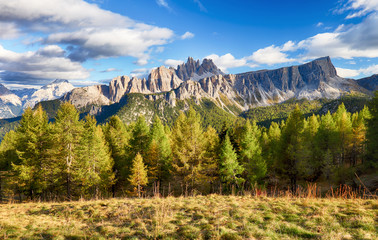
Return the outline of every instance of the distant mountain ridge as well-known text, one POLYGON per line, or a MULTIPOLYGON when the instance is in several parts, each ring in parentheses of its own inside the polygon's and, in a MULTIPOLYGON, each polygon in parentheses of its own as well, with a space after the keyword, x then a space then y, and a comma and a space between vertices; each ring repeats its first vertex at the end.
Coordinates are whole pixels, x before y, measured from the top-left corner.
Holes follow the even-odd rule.
POLYGON ((90 106, 96 106, 97 110, 91 113, 98 114, 98 109, 105 105, 109 105, 119 102, 125 94, 136 93, 144 94, 146 98, 152 101, 163 99, 174 108, 177 101, 193 99, 198 104, 204 99, 209 99, 222 109, 235 115, 254 107, 265 106, 282 102, 292 98, 300 99, 304 98, 310 100, 323 98, 334 99, 351 92, 361 92, 366 94, 370 91, 359 85, 356 81, 339 77, 329 57, 320 58, 305 64, 271 70, 264 70, 235 74, 225 74, 209 59, 205 59, 201 62, 189 57, 187 62, 172 68, 159 67, 151 71, 147 78, 139 79, 135 77, 121 76, 112 79, 108 86, 104 85, 91 86, 83 88, 77 88, 63 97, 63 101, 70 101, 78 107, 83 108, 90 106))
POLYGON ((11 118, 19 116, 22 114, 24 109, 28 107, 34 107, 38 103, 44 101, 52 100, 60 98, 72 90, 74 86, 66 80, 58 79, 44 86, 39 89, 25 89, 11 90, 7 89, 4 85, 0 84, 0 119, 11 118))
MULTIPOLYGON (((19 91, 19 96, 24 107, 28 104, 33 105, 40 101, 57 99, 61 96, 60 101, 71 101, 77 108, 94 115, 101 115, 104 107, 118 103, 117 109, 128 102, 121 100, 128 94, 142 94, 147 101, 159 102, 161 109, 155 111, 165 111, 161 108, 169 107, 177 109, 177 103, 182 110, 188 109, 188 101, 193 102, 198 105, 206 99, 220 109, 237 116, 242 112, 255 107, 266 106, 283 102, 293 98, 298 99, 335 99, 345 94, 356 92, 369 95, 376 84, 376 76, 359 80, 346 79, 339 76, 329 57, 323 57, 301 65, 286 67, 270 70, 262 70, 236 74, 225 74, 215 65, 211 59, 205 59, 201 62, 189 57, 186 63, 181 64, 174 68, 167 68, 163 66, 153 69, 146 78, 141 78, 125 76, 119 76, 112 79, 108 85, 97 85, 78 88, 74 88, 65 80, 57 80, 35 92, 19 91)), ((8 97, 17 105, 17 99, 8 97)), ((107 114, 114 108, 107 108, 107 114)))

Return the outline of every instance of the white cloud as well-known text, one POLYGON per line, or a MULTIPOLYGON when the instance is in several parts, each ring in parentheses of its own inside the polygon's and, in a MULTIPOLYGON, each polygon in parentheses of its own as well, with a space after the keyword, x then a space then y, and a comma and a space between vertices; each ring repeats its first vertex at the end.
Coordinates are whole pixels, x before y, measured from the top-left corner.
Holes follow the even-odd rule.
POLYGON ((273 45, 262 49, 260 49, 254 52, 251 56, 247 57, 247 59, 252 61, 258 64, 266 64, 271 65, 281 63, 293 62, 296 59, 288 58, 288 54, 287 54, 283 52, 291 50, 295 47, 294 46, 293 42, 288 42, 282 47, 278 47, 273 45))
POLYGON ((374 0, 349 0, 347 4, 341 9, 342 13, 344 11, 356 10, 354 11, 353 11, 347 15, 346 19, 350 19, 352 18, 364 16, 374 11, 378 11, 378 1, 374 0))
POLYGON ((158 5, 163 7, 171 11, 171 9, 167 2, 165 1, 167 0, 156 0, 156 2, 158 5))
POLYGON ((338 76, 346 78, 350 78, 355 77, 361 74, 360 73, 358 70, 350 69, 340 68, 336 68, 336 69, 338 76))
POLYGON ((125 16, 101 9, 95 4, 91 4, 81 0, 36 0, 32 1, 28 0, 14 0, 10 1, 0 1, 0 26, 5 26, 2 24, 11 22, 16 25, 11 25, 7 26, 7 35, 0 33, 0 37, 4 38, 15 35, 19 31, 43 33, 47 35, 41 43, 46 44, 67 44, 67 53, 72 60, 79 61, 84 61, 89 58, 100 58, 124 56, 129 56, 137 58, 137 64, 146 64, 149 58, 151 48, 166 44, 173 39, 174 35, 172 30, 166 28, 162 28, 137 22, 125 16))
POLYGON ((194 37, 195 35, 193 33, 186 31, 188 32, 186 32, 180 37, 182 40, 186 39, 190 39, 194 37))
POLYGON ((325 23, 319 22, 316 24, 316 27, 322 27, 324 24, 325 23))
POLYGON ((0 39, 11 39, 19 37, 20 33, 16 25, 17 24, 11 23, 7 23, 5 22, 0 24, 0 39))
POLYGON ((228 67, 229 68, 233 68, 245 66, 248 66, 247 60, 244 58, 240 59, 236 59, 232 54, 228 53, 227 54, 220 56, 216 54, 212 54, 204 58, 211 59, 212 59, 216 66, 222 70, 223 72, 227 72, 228 67))
POLYGON ((63 79, 84 79, 89 77, 89 72, 81 66, 82 65, 67 58, 59 56, 58 52, 64 51, 57 46, 47 46, 35 52, 16 53, 5 49, 0 44, 0 66, 2 70, 0 74, 1 77, 4 81, 16 83, 23 83, 30 84, 31 79, 39 81, 39 80, 60 78, 63 79), (56 53, 55 55, 51 53, 56 53))
POLYGON ((182 64, 185 62, 181 60, 170 59, 168 59, 164 61, 164 65, 168 65, 167 66, 176 68, 177 66, 182 64))
POLYGON ((146 78, 151 71, 151 69, 147 68, 139 68, 141 69, 136 69, 132 71, 131 70, 130 76, 133 77, 142 78, 146 78))
POLYGON ((146 25, 140 25, 136 28, 131 29, 123 28, 99 29, 92 28, 90 29, 84 29, 79 31, 67 33, 60 33, 52 34, 47 38, 45 42, 51 44, 62 43, 74 46, 69 57, 74 60, 83 61, 89 58, 101 58, 121 56, 130 56, 138 58, 138 64, 142 65, 146 64, 149 58, 149 49, 154 46, 166 44, 173 35, 173 33, 170 29, 162 28, 146 25))
POLYGON ((354 69, 336 68, 337 72, 339 76, 347 78, 351 78, 359 76, 362 74, 366 76, 369 76, 374 74, 378 74, 378 65, 372 65, 366 68, 354 69))

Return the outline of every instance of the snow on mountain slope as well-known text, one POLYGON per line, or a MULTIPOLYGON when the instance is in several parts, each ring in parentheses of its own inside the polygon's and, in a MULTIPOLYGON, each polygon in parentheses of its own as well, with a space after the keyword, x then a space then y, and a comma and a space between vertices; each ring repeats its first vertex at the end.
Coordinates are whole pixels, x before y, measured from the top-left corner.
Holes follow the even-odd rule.
POLYGON ((23 105, 24 108, 29 107, 33 107, 38 103, 42 101, 58 99, 68 92, 70 92, 73 88, 74 90, 74 86, 66 80, 64 80, 58 79, 51 83, 44 86, 38 90, 33 93, 30 97, 26 98, 23 105))

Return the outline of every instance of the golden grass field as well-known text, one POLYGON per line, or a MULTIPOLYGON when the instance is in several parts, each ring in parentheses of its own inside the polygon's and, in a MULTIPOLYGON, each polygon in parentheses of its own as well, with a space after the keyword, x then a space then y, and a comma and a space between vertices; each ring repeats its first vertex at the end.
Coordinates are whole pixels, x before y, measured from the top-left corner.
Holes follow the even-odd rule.
POLYGON ((0 205, 0 239, 378 239, 378 200, 327 198, 310 198, 229 196, 209 195, 209 196, 132 199, 128 198, 91 201, 85 201, 54 203, 40 203, 6 204, 0 205))

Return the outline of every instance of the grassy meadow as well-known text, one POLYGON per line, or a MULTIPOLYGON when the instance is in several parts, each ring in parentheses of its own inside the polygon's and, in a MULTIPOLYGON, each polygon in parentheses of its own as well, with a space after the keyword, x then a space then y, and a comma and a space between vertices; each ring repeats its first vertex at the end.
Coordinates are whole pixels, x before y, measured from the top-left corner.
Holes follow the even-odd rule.
POLYGON ((377 239, 378 200, 330 198, 309 198, 230 196, 211 195, 207 196, 154 198, 136 199, 116 199, 54 203, 38 203, 6 204, 0 205, 0 239, 377 239))

